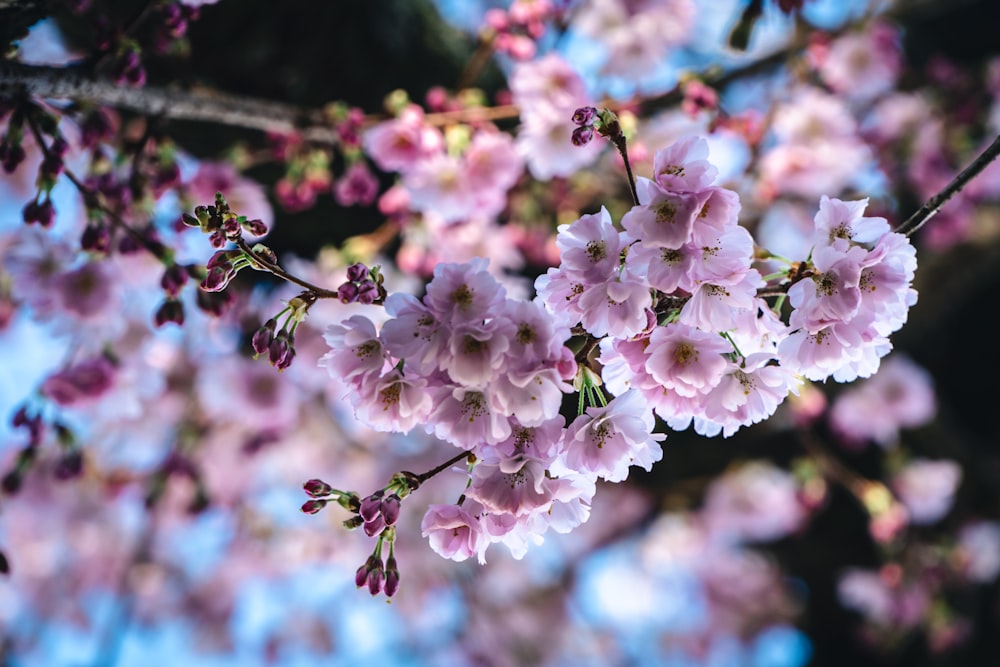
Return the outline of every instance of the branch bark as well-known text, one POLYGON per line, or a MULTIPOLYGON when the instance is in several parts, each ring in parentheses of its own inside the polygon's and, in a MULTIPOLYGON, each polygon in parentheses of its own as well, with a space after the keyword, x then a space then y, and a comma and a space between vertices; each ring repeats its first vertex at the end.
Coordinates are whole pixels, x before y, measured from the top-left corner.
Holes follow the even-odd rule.
POLYGON ((1000 136, 998 136, 989 147, 984 150, 978 157, 961 172, 940 192, 932 197, 926 202, 909 218, 898 226, 894 231, 909 236, 918 230, 939 211, 948 200, 963 189, 971 180, 977 176, 1000 155, 1000 136))
POLYGON ((194 91, 154 87, 132 88, 117 85, 111 81, 91 78, 79 70, 0 61, 0 95, 11 95, 20 92, 48 99, 67 99, 123 109, 154 117, 214 123, 269 132, 287 133, 298 129, 306 140, 325 144, 333 144, 336 138, 333 130, 325 125, 321 112, 283 103, 216 92, 194 91))

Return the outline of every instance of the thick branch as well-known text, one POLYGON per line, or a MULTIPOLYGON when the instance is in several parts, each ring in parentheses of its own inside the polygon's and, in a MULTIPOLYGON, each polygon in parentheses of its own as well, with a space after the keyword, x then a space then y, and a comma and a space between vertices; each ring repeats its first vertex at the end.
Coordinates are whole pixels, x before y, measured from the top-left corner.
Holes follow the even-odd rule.
POLYGON ((1000 136, 998 136, 988 148, 983 151, 974 161, 954 178, 945 188, 922 205, 920 209, 904 222, 893 231, 910 236, 919 229, 942 208, 949 199, 963 189, 965 185, 978 175, 992 162, 1000 155, 1000 136))
POLYGON ((287 133, 299 129, 307 140, 319 143, 333 144, 335 140, 333 130, 323 125, 322 113, 282 103, 214 92, 187 91, 154 87, 132 88, 119 86, 108 80, 92 79, 79 70, 22 64, 8 61, 0 61, 0 95, 10 95, 21 92, 47 99, 68 99, 128 110, 151 116, 160 116, 172 119, 208 122, 269 132, 287 133))

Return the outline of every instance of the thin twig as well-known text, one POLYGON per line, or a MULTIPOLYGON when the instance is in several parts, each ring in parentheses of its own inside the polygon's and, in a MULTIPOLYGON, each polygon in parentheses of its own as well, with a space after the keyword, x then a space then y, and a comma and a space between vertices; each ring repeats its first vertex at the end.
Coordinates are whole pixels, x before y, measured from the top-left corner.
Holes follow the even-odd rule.
POLYGON ((279 266, 268 261, 255 252, 243 238, 236 240, 236 244, 244 253, 247 257, 261 269, 289 282, 297 285, 305 289, 317 298, 339 298, 338 293, 315 285, 307 281, 287 272, 279 266))
POLYGON ((893 231, 909 236, 916 232, 931 218, 938 212, 949 199, 960 191, 975 177, 979 174, 1000 155, 1000 136, 998 136, 989 147, 984 150, 974 161, 961 172, 940 192, 932 197, 917 211, 904 222, 893 231))
POLYGON ((418 480, 422 483, 431 478, 460 461, 461 460, 467 458, 471 455, 470 452, 462 452, 447 461, 428 471, 417 476, 418 480))

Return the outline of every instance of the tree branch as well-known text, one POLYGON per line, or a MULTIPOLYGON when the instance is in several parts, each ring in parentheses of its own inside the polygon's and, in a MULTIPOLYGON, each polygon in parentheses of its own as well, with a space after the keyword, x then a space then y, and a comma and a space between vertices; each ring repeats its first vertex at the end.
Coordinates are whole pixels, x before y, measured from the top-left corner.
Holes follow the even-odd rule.
POLYGON ((959 192, 974 178, 979 174, 1000 155, 1000 136, 998 136, 989 147, 982 152, 974 161, 961 172, 940 192, 932 197, 926 202, 909 218, 897 227, 894 231, 909 236, 916 232, 931 218, 937 213, 950 198, 959 192))
POLYGON ((78 69, 30 65, 0 60, 0 96, 7 96, 21 92, 44 98, 68 99, 128 110, 155 117, 159 116, 171 119, 207 122, 268 132, 286 133, 297 130, 309 141, 332 145, 336 139, 333 130, 325 125, 321 112, 278 102, 215 92, 191 91, 154 87, 132 88, 119 86, 108 80, 90 78, 78 69))

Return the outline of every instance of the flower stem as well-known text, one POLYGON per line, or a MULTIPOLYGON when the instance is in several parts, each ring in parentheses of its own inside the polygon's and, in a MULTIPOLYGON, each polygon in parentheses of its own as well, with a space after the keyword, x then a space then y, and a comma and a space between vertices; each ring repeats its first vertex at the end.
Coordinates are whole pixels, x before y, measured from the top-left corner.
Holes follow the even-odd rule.
POLYGON ((909 236, 918 230, 931 218, 938 212, 949 199, 960 191, 975 177, 979 174, 1000 155, 1000 135, 978 157, 961 172, 941 191, 925 202, 913 215, 892 231, 909 236))

